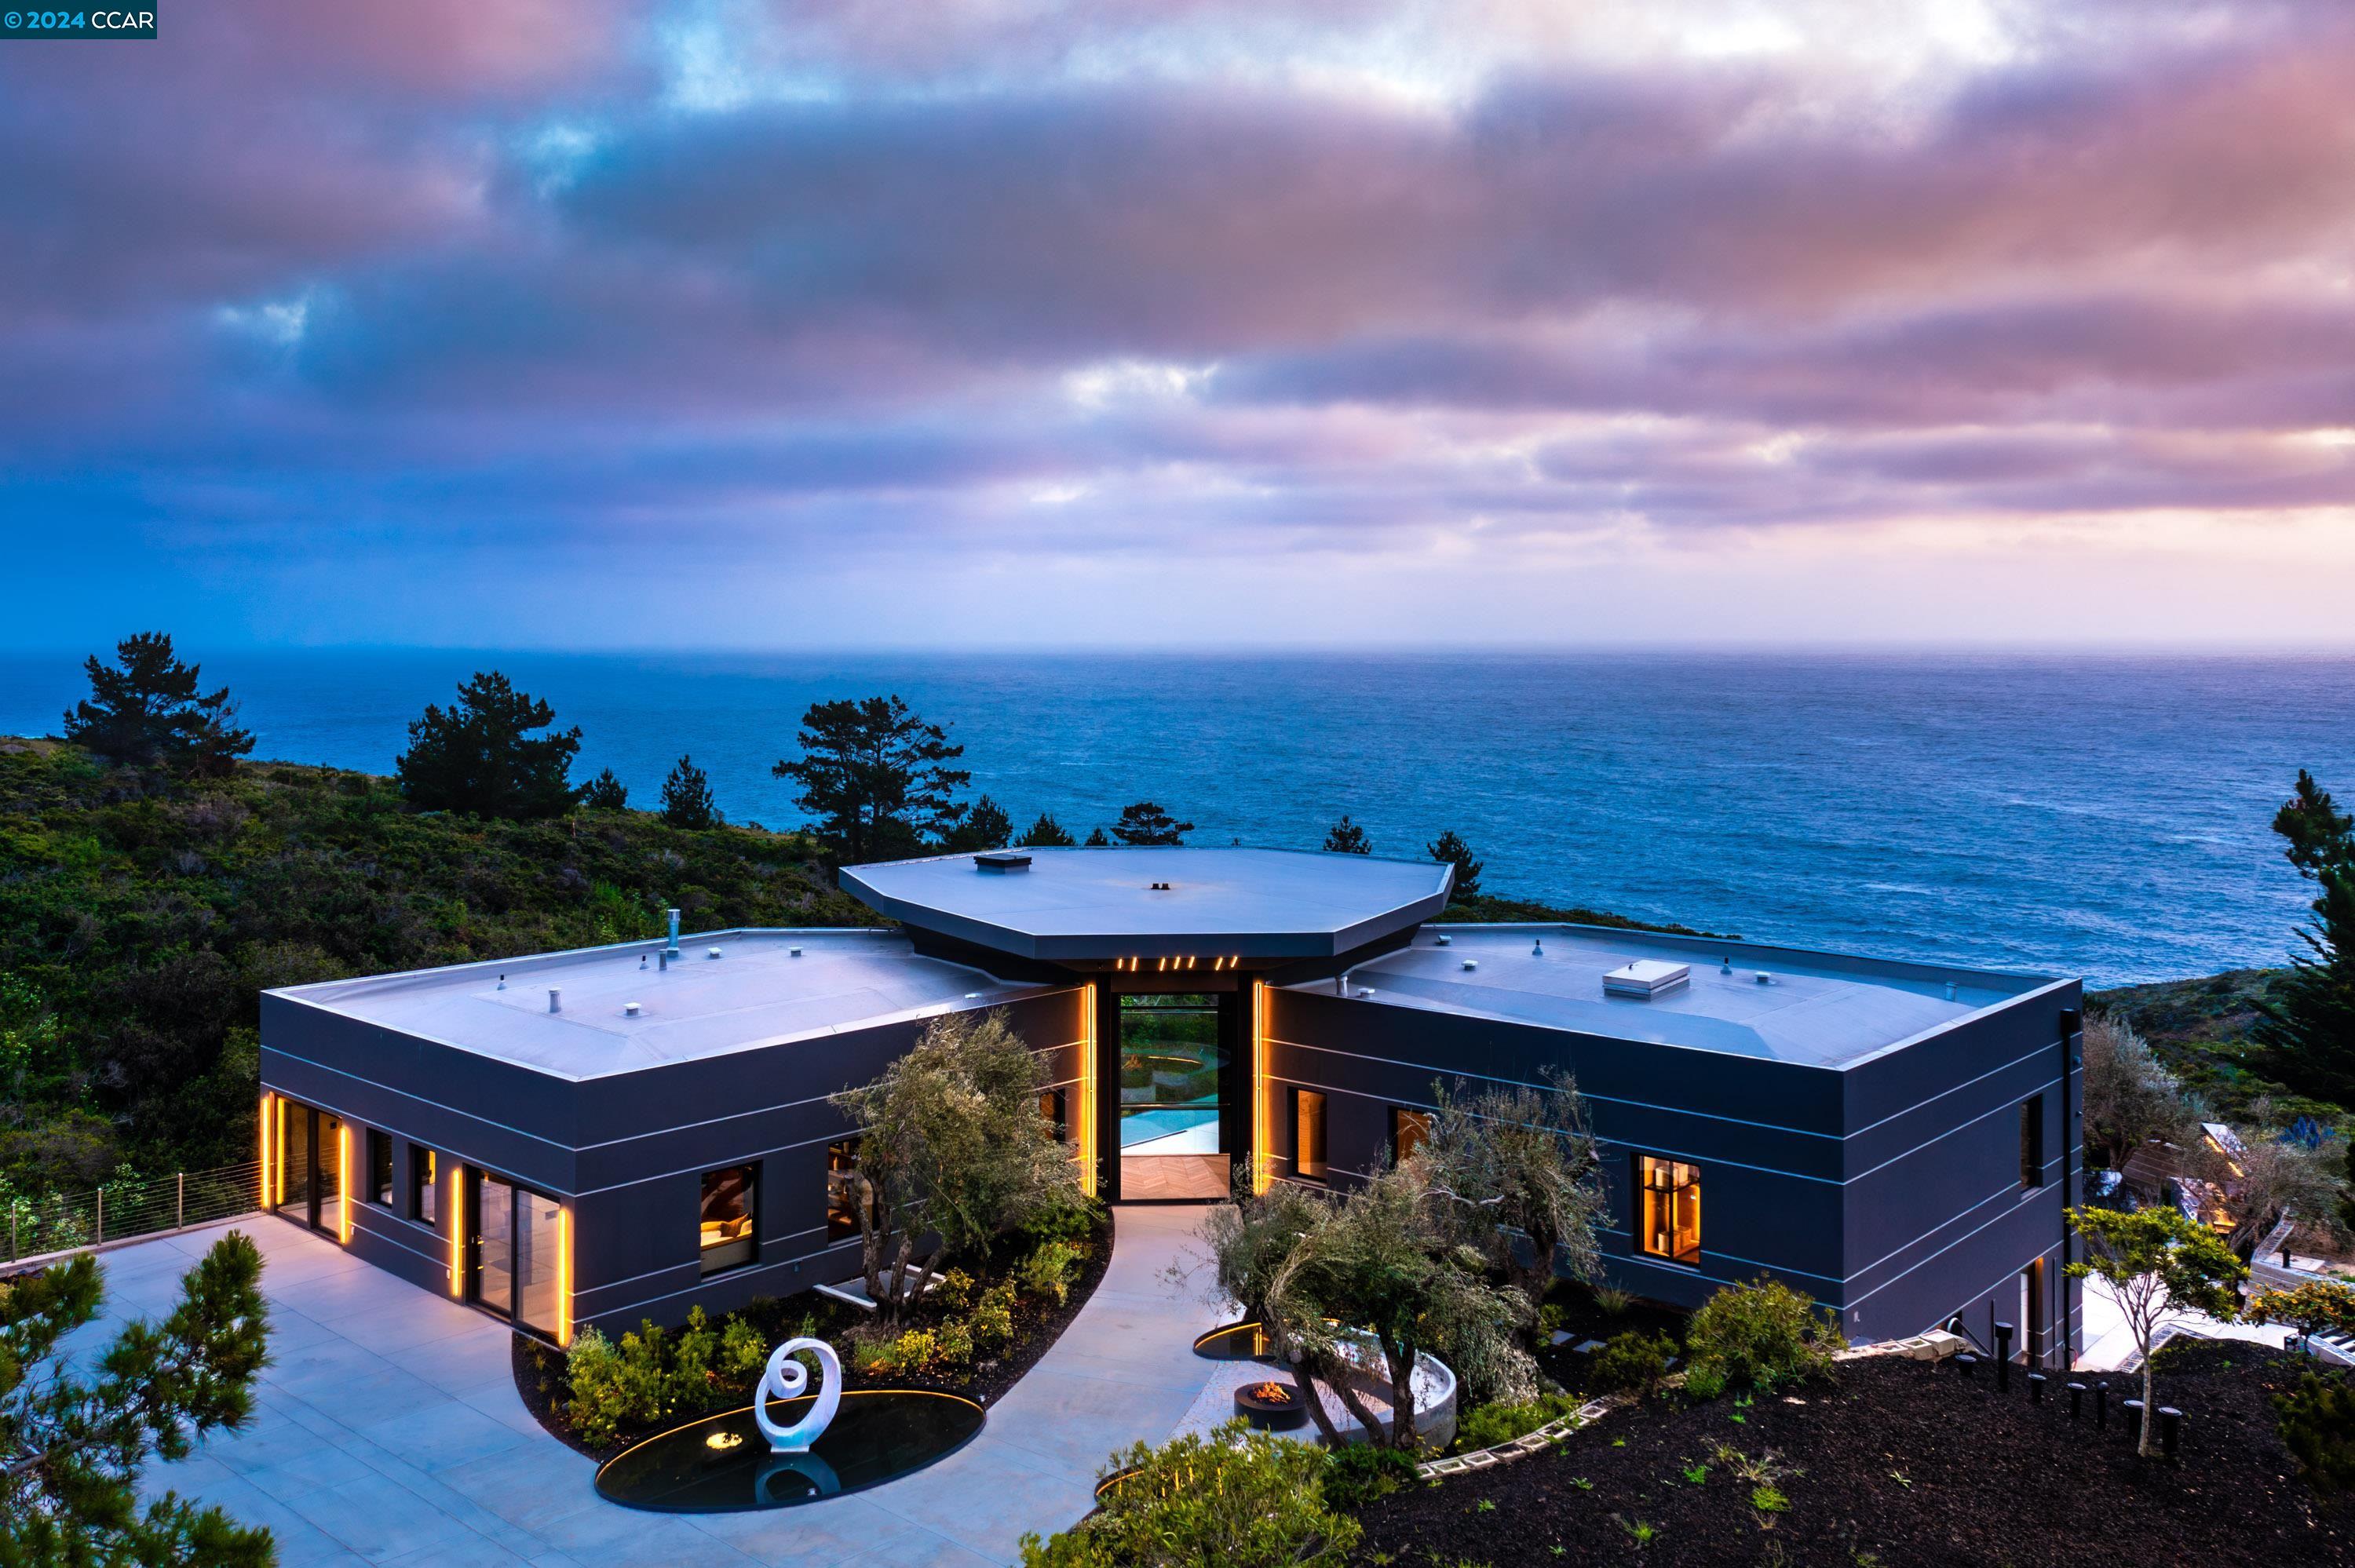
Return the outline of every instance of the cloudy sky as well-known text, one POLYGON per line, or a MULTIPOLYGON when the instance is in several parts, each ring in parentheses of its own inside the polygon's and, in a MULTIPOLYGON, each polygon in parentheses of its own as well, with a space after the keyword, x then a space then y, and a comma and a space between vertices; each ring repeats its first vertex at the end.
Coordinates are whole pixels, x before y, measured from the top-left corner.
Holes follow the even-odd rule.
POLYGON ((79 643, 152 622, 217 641, 621 645, 1738 641, 2349 641, 2355 628, 2355 7, 2345 0, 1452 1, 1401 5, 1361 0, 174 0, 156 44, 0 44, 0 512, 9 591, 0 644, 79 643))

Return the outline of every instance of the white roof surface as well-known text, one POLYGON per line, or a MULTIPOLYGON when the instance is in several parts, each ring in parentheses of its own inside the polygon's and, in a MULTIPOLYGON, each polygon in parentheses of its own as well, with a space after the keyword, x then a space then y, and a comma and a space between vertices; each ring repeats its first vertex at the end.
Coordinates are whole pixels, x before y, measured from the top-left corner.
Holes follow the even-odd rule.
MULTIPOLYGON (((1351 969, 1348 994, 1371 987, 1373 1002, 1504 1019, 1598 1035, 1838 1068, 2046 983, 2042 979, 1870 960, 1757 945, 1593 927, 1438 925, 1421 927, 1410 947, 1351 969), (1691 966, 1689 983, 1647 999, 1605 995, 1604 973, 1644 959, 1691 966), (1732 972, 1721 972, 1720 959, 1731 959, 1732 972)), ((1303 991, 1331 990, 1330 981, 1295 987, 1303 991)))
POLYGON ((682 957, 664 973, 659 967, 660 940, 290 988, 273 995, 562 1077, 591 1078, 1011 1000, 1048 988, 1004 983, 974 969, 915 955, 904 935, 883 930, 732 930, 680 938, 682 957), (549 988, 561 992, 561 1012, 548 1012, 549 988))

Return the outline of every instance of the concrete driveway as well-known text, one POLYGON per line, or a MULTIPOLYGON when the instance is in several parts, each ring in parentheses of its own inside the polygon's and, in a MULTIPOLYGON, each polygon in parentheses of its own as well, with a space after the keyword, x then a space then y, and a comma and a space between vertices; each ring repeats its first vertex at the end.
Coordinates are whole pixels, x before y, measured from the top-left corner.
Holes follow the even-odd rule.
POLYGON ((263 1215, 104 1253, 109 1320, 82 1330, 69 1349, 93 1350, 123 1318, 167 1311, 185 1269, 229 1228, 243 1229, 265 1253, 273 1363, 263 1372, 250 1426, 208 1441, 186 1462, 149 1467, 143 1491, 175 1490, 272 1530, 282 1564, 579 1564, 585 1568, 663 1568, 682 1564, 982 1564, 1013 1561, 1021 1533, 1062 1529, 1091 1507, 1093 1476, 1111 1449, 1167 1437, 1205 1385, 1211 1365, 1191 1357, 1190 1341, 1214 1313, 1162 1279, 1202 1211, 1156 1207, 1121 1210, 1114 1255, 1103 1285, 1050 1353, 992 1411, 982 1436, 934 1467, 868 1492, 792 1509, 691 1519, 619 1509, 594 1496, 591 1464, 546 1435, 525 1409, 510 1376, 510 1332, 500 1323, 357 1262, 325 1238, 263 1215))

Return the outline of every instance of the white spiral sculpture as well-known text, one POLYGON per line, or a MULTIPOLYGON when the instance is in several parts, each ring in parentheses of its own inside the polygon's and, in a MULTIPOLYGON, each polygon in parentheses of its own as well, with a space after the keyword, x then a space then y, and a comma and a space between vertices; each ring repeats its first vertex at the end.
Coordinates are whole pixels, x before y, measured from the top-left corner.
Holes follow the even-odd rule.
POLYGON ((826 1341, 813 1338, 793 1338, 779 1346, 771 1356, 756 1395, 754 1410, 756 1423, 775 1453, 805 1453, 831 1422, 840 1403, 843 1375, 838 1357, 826 1341), (819 1360, 824 1384, 808 1411, 792 1425, 781 1425, 770 1418, 768 1408, 771 1398, 790 1399, 802 1395, 807 1389, 810 1375, 805 1365, 792 1359, 796 1351, 812 1351, 819 1360))

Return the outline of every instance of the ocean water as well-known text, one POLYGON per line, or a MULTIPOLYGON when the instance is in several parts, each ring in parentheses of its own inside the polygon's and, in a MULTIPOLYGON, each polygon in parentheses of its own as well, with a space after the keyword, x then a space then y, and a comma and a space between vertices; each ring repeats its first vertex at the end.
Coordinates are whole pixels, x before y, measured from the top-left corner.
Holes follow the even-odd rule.
MULTIPOLYGON (((1417 655, 587 655, 391 650, 224 653, 206 658, 206 676, 234 687, 262 756, 389 772, 410 719, 476 668, 498 666, 584 731, 581 778, 610 765, 648 806, 675 757, 692 752, 730 819, 794 825, 790 785, 770 775, 810 701, 895 691, 964 745, 975 782, 1024 825, 1044 807, 1082 836, 1129 800, 1153 798, 1198 825, 1193 841, 1313 847, 1345 810, 1367 827, 1378 853, 1417 854, 1444 827, 1459 831, 1486 860, 1488 889, 1806 946, 2053 973, 2111 984, 2282 961, 2306 897, 2266 826, 2301 765, 2355 798, 2355 659, 2340 656, 1627 653, 1417 655)), ((81 686, 75 656, 0 655, 0 733, 51 733, 81 686)))

